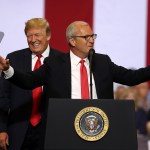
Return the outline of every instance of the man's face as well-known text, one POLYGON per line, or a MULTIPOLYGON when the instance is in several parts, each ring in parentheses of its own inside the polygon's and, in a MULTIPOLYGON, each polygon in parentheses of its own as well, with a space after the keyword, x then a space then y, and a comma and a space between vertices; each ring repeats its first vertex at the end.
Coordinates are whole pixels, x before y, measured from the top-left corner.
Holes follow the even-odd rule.
POLYGON ((41 28, 32 28, 28 30, 26 34, 27 40, 29 47, 33 53, 38 54, 42 54, 46 49, 49 43, 50 37, 50 35, 46 35, 46 33, 45 29, 41 28))
POLYGON ((93 31, 91 30, 90 26, 79 26, 79 31, 76 36, 83 36, 81 37, 75 37, 74 40, 75 41, 74 44, 74 48, 73 52, 78 56, 82 58, 87 57, 90 49, 93 48, 94 44, 94 40, 92 36, 87 36, 89 35, 93 35, 93 31), (85 36, 87 37, 82 37, 85 36))

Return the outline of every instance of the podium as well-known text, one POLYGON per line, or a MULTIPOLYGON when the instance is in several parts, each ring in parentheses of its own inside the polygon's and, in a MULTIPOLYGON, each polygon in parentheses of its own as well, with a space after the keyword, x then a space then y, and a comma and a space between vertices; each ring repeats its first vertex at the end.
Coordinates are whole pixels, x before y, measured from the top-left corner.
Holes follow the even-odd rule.
POLYGON ((101 100, 103 99, 95 100, 90 100, 68 99, 50 99, 49 101, 47 119, 45 138, 44 150, 137 150, 137 135, 135 122, 135 118, 134 101, 130 100, 101 100), (94 126, 96 123, 96 127, 93 131, 92 123, 89 130, 87 130, 87 118, 94 118, 94 120, 100 119, 100 121, 95 121, 94 126), (93 111, 96 116, 93 115, 93 111), (86 131, 90 131, 89 133, 86 131), (99 122, 99 126, 98 123, 99 122))

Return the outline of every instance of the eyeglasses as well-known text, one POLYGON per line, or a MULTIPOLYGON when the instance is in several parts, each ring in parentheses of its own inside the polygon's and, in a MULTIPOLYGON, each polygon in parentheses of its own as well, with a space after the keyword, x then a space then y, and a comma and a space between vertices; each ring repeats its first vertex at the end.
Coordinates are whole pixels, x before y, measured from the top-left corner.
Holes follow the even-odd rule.
POLYGON ((74 37, 78 37, 83 38, 88 41, 91 37, 94 39, 98 38, 97 37, 97 34, 93 34, 91 35, 79 36, 71 36, 74 37))

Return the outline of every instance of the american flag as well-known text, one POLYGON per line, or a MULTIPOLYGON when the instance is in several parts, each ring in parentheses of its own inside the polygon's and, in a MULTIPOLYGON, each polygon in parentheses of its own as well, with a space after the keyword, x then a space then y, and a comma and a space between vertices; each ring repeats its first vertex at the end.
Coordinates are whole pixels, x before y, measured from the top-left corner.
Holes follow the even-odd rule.
POLYGON ((16 0, 11 1, 9 0, 0 0, 0 31, 4 31, 5 35, 0 45, 0 55, 5 56, 10 52, 21 49, 27 47, 26 38, 24 32, 24 26, 26 21, 32 18, 39 17, 45 17, 49 22, 51 26, 52 33, 52 37, 50 43, 52 47, 59 49, 65 52, 69 51, 66 40, 65 36, 66 28, 70 23, 76 20, 82 20, 88 22, 98 36, 95 42, 95 46, 94 48, 96 52, 101 53, 107 54, 111 57, 112 61, 119 65, 122 65, 129 68, 136 68, 143 67, 150 64, 150 18, 149 14, 150 10, 150 5, 148 0, 28 0, 24 1, 16 0))

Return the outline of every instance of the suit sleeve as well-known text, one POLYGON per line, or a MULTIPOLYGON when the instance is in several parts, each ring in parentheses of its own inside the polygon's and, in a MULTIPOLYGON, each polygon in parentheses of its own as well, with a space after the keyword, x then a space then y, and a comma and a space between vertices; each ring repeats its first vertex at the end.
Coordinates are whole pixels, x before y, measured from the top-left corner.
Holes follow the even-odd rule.
POLYGON ((43 65, 38 69, 34 71, 27 72, 25 73, 20 71, 16 69, 14 69, 14 75, 10 78, 7 80, 9 81, 15 85, 23 89, 26 89, 31 90, 37 87, 45 85, 47 82, 47 78, 50 71, 51 70, 47 68, 50 68, 45 64, 43 65))
POLYGON ((111 63, 111 68, 113 76, 113 80, 114 82, 130 86, 133 86, 141 83, 150 80, 150 66, 144 68, 134 69, 128 69, 124 67, 120 66, 117 65, 112 62, 111 63))
POLYGON ((10 98, 11 86, 10 82, 9 82, 3 78, 1 76, 0 81, 0 132, 8 131, 7 130, 7 123, 9 111, 10 105, 10 98))

